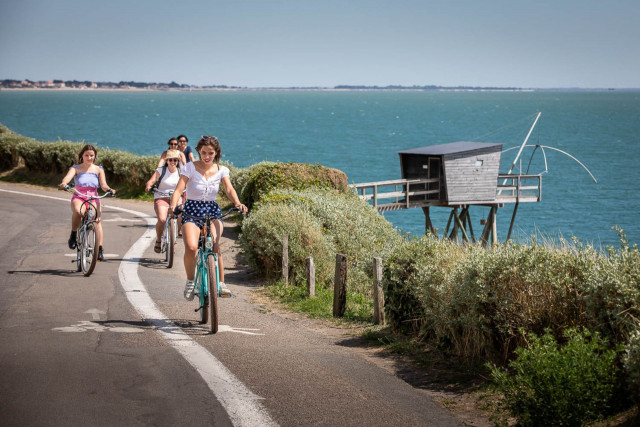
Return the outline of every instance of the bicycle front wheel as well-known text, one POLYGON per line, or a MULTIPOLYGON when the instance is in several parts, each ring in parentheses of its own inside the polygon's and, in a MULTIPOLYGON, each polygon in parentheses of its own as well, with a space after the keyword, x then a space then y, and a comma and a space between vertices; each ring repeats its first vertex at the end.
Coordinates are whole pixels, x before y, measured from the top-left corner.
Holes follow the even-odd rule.
POLYGON ((218 308, 217 304, 218 296, 218 269, 217 260, 213 254, 207 255, 207 276, 209 300, 210 327, 211 333, 215 334, 218 330, 218 308))
POLYGON ((82 239, 81 258, 81 265, 84 276, 88 276, 92 274, 96 264, 97 258, 96 235, 95 226, 92 222, 84 227, 82 239))
POLYGON ((176 226, 177 226, 175 218, 171 218, 167 220, 168 222, 168 226, 166 230, 168 235, 167 240, 166 254, 167 268, 172 268, 174 259, 174 253, 176 238, 176 226))

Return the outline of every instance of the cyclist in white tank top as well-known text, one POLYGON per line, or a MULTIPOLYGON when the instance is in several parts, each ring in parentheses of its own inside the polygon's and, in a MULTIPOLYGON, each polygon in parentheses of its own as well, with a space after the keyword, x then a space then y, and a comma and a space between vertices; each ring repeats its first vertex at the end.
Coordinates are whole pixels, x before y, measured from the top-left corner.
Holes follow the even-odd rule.
POLYGON ((157 254, 161 252, 161 239, 167 218, 170 201, 169 192, 175 190, 180 177, 179 164, 180 159, 178 150, 167 150, 165 157, 166 166, 159 167, 154 173, 151 178, 147 181, 145 191, 149 192, 151 187, 155 185, 157 189, 154 195, 154 208, 157 217, 156 230, 156 240, 154 250, 157 254))

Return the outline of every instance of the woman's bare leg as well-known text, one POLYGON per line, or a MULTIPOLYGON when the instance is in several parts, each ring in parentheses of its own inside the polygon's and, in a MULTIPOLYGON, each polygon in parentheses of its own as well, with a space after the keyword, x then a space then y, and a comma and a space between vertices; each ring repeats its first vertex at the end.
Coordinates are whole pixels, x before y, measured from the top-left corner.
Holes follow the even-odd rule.
POLYGON ((187 222, 182 227, 184 247, 184 263, 186 275, 188 280, 194 280, 196 264, 196 257, 198 246, 198 241, 200 233, 200 229, 193 223, 187 222))

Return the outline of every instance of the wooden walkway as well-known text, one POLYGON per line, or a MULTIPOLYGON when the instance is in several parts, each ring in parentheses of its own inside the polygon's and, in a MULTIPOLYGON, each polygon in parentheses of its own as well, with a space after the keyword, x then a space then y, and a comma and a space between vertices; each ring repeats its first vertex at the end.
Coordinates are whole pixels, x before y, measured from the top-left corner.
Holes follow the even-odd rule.
POLYGON ((362 199, 370 201, 377 210, 381 212, 421 207, 439 206, 444 207, 461 207, 465 205, 488 205, 525 202, 539 202, 541 198, 541 175, 499 174, 495 200, 472 200, 460 202, 444 202, 440 196, 441 189, 428 189, 432 187, 439 187, 440 179, 403 179, 356 184, 350 185, 362 199))
POLYGON ((489 241, 497 242, 497 222, 496 218, 498 209, 509 203, 515 204, 506 240, 510 240, 519 203, 540 202, 542 193, 541 182, 541 175, 499 174, 494 200, 478 200, 448 201, 442 191, 440 179, 404 179, 357 184, 350 185, 356 191, 360 198, 370 202, 380 212, 414 208, 422 208, 425 215, 425 232, 438 236, 437 229, 433 226, 429 211, 430 207, 439 207, 450 208, 451 212, 443 236, 453 240, 461 240, 465 242, 476 242, 470 214, 470 206, 483 206, 491 208, 487 218, 480 222, 485 226, 480 237, 483 246, 487 245, 489 241))

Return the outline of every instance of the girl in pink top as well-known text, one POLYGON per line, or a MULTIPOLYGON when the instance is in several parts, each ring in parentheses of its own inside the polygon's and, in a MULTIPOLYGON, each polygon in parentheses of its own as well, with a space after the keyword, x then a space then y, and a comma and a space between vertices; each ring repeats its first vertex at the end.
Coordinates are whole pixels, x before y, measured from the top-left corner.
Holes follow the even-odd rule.
MULTIPOLYGON (((97 189, 100 188, 104 191, 110 191, 115 195, 115 190, 110 189, 106 181, 104 170, 102 166, 98 166, 94 163, 97 156, 97 150, 94 146, 86 144, 81 150, 78 157, 78 164, 71 167, 59 185, 59 188, 64 189, 73 178, 77 190, 82 194, 98 196, 97 189)), ((75 249, 76 245, 76 231, 80 224, 82 216, 86 210, 86 205, 87 201, 82 197, 75 193, 70 201, 72 214, 71 223, 71 234, 68 241, 68 245, 70 249, 75 249)), ((101 224, 101 207, 100 200, 93 200, 97 211, 96 224, 96 232, 97 242, 99 246, 97 258, 102 262, 104 258, 102 244, 103 242, 103 234, 101 224)))

